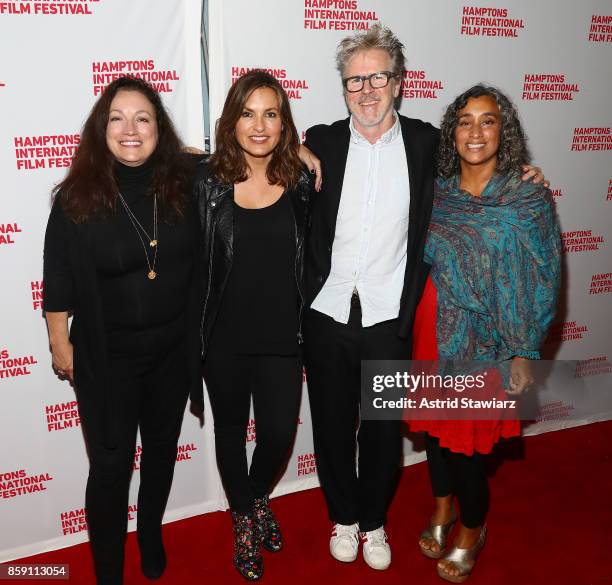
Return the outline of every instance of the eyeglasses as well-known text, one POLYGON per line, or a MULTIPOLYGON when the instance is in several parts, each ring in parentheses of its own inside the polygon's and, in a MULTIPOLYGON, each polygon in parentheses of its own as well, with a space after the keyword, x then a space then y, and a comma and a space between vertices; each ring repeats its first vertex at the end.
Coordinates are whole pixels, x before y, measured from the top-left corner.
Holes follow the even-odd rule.
POLYGON ((373 89, 377 89, 386 87, 391 79, 397 77, 397 75, 390 71, 381 71, 365 76, 354 76, 342 79, 343 85, 347 92, 353 93, 361 91, 363 88, 366 80, 368 81, 373 89))

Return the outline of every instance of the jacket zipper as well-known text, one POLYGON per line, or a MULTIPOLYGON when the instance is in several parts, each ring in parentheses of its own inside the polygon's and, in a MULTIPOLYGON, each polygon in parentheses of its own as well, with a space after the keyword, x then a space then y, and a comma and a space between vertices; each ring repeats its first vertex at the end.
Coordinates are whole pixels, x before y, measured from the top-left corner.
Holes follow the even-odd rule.
POLYGON ((214 237, 216 229, 216 223, 213 223, 212 227, 211 240, 211 244, 208 262, 209 268, 208 281, 206 294, 203 306, 202 313, 200 331, 200 335, 202 342, 202 349, 201 354, 203 358, 205 353, 204 340, 204 322, 206 313, 207 305, 209 298, 211 286, 212 263, 214 248, 214 237))
POLYGON ((296 253, 294 271, 297 289, 300 297, 300 306, 298 314, 298 326, 297 339, 300 346, 303 342, 302 327, 302 318, 304 306, 304 298, 300 287, 298 273, 298 266, 301 248, 303 242, 299 242, 298 228, 294 212, 294 221, 296 237, 296 253))

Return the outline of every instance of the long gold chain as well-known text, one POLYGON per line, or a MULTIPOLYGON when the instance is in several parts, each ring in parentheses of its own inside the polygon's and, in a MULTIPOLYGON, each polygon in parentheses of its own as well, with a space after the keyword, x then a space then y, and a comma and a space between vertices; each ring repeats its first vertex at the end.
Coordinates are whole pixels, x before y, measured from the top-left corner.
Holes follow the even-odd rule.
POLYGON ((158 227, 157 204, 157 196, 155 192, 154 197, 153 224, 153 236, 152 238, 129 207, 122 194, 118 191, 118 195, 135 230, 141 242, 145 255, 149 270, 146 276, 151 280, 155 279, 157 275, 155 268, 157 258, 158 242, 158 227), (153 262, 151 263, 149 259, 148 251, 140 231, 142 231, 149 241, 149 247, 154 248, 153 262))

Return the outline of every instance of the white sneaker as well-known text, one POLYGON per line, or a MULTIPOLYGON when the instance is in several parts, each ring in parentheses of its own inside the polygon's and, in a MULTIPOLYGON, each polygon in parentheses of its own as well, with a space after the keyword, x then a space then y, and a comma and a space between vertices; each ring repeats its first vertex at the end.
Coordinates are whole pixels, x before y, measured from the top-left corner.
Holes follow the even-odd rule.
POLYGON ((387 536, 382 526, 374 530, 363 533, 361 533, 361 537, 363 546, 363 556, 365 561, 371 568, 379 570, 385 570, 390 566, 391 560, 391 550, 387 540, 387 536))
POLYGON ((352 562, 356 559, 359 545, 358 532, 358 523, 350 525, 334 524, 330 541, 330 554, 337 560, 343 562, 352 562))

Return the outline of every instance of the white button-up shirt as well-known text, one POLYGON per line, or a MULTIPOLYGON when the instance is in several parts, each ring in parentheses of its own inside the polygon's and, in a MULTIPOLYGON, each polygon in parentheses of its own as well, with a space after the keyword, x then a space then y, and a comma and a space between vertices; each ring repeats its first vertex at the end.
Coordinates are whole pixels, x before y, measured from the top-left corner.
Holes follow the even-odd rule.
POLYGON ((405 274, 410 196, 407 160, 399 119, 396 113, 394 125, 373 145, 355 129, 352 117, 350 121, 350 143, 333 243, 330 275, 310 307, 344 324, 348 323, 353 289, 358 291, 362 312, 362 326, 366 327, 398 317, 405 274))

